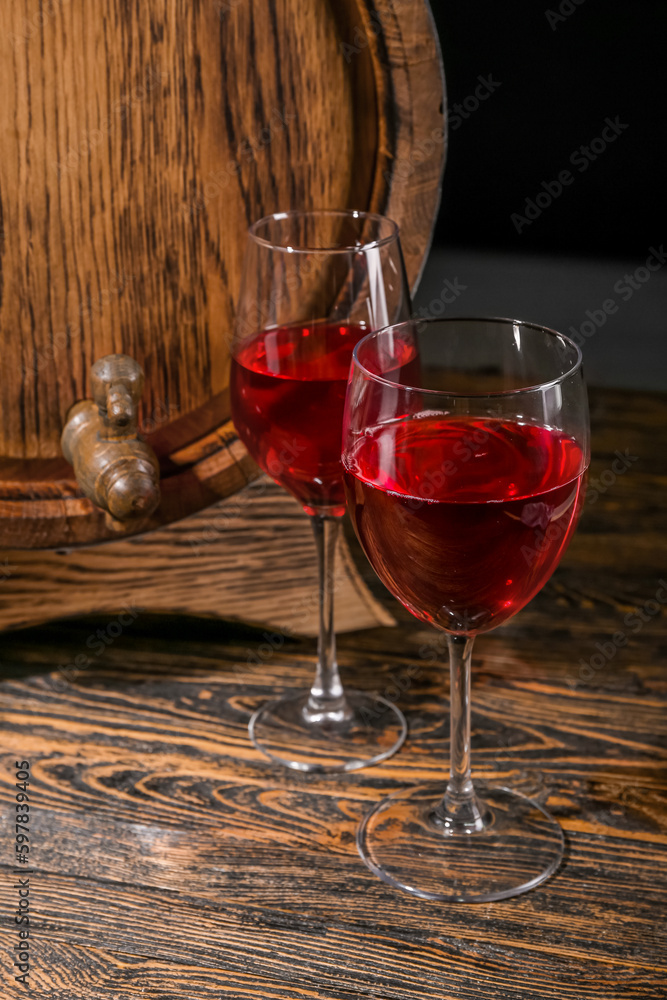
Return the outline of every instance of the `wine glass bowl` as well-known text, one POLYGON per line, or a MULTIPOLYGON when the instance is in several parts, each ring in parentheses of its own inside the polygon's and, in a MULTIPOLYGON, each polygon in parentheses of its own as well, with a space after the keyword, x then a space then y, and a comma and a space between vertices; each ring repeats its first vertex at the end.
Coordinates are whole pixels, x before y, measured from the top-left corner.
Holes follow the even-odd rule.
POLYGON ((312 689, 277 699, 257 710, 249 724, 251 741, 270 759, 301 771, 348 771, 383 760, 396 751, 406 737, 406 721, 395 706, 373 694, 343 690, 336 661, 333 625, 334 555, 345 504, 340 445, 345 395, 353 348, 364 335, 381 326, 408 318, 410 305, 397 225, 382 216, 352 211, 281 212, 256 222, 249 230, 231 359, 230 388, 232 415, 239 436, 258 465, 296 498, 311 518, 318 556, 319 588, 314 600, 319 609, 320 629, 316 677, 312 689))
POLYGON ((344 419, 343 460, 348 507, 358 537, 378 577, 415 617, 447 633, 450 656, 451 688, 450 780, 445 787, 403 791, 381 803, 361 824, 358 844, 364 861, 384 880, 419 895, 440 900, 489 900, 513 895, 539 883, 556 869, 563 852, 563 832, 540 805, 510 790, 473 786, 470 773, 470 666, 473 638, 511 618, 541 589, 555 569, 573 533, 580 512, 589 457, 587 404, 579 349, 566 338, 545 328, 512 320, 436 319, 403 323, 367 335, 355 348, 344 419))

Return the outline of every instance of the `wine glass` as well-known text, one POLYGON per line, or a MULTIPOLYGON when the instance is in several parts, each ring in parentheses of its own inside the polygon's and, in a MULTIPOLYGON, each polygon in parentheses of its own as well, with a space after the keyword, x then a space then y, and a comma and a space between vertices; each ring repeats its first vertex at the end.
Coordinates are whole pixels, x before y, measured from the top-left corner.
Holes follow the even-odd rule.
POLYGON ((380 579, 417 619, 447 633, 450 667, 450 770, 448 783, 412 787, 384 798, 362 821, 356 842, 364 862, 383 881, 420 897, 442 901, 491 901, 524 892, 554 873, 563 855, 563 830, 540 804, 511 789, 472 781, 470 755, 470 670, 474 637, 510 619, 541 589, 556 567, 574 531, 582 503, 589 452, 588 409, 579 348, 559 333, 528 323, 503 319, 433 319, 398 324, 368 335, 355 347, 344 419, 343 460, 348 508, 361 544, 380 579))
POLYGON ((377 695, 343 688, 336 659, 333 611, 335 550, 345 507, 340 448, 345 392, 354 345, 370 331, 407 318, 411 309, 397 225, 382 216, 356 211, 293 211, 269 216, 250 226, 233 344, 230 381, 232 416, 239 436, 258 465, 299 501, 311 518, 319 564, 319 591, 312 595, 320 626, 316 675, 312 688, 265 703, 250 719, 249 734, 256 747, 273 760, 302 771, 348 771, 385 760, 403 744, 407 730, 405 718, 391 702, 377 695))

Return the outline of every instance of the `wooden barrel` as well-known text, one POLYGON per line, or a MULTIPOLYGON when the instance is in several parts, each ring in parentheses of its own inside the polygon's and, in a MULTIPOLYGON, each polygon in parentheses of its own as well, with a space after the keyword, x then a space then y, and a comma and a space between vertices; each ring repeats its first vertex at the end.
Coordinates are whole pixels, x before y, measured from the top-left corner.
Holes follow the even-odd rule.
POLYGON ((409 277, 414 284, 422 265, 436 211, 444 152, 443 85, 436 37, 426 0, 178 0, 21 0, 0 5, 0 328, 2 339, 0 450, 0 544, 17 548, 68 547, 161 527, 237 491, 255 472, 229 421, 227 357, 247 224, 268 213, 288 208, 355 207, 388 214, 400 223, 409 277), (114 352, 132 356, 143 368, 146 379, 138 428, 160 459, 162 500, 152 517, 120 527, 83 495, 61 450, 61 432, 72 404, 91 395, 90 370, 95 361, 114 352))

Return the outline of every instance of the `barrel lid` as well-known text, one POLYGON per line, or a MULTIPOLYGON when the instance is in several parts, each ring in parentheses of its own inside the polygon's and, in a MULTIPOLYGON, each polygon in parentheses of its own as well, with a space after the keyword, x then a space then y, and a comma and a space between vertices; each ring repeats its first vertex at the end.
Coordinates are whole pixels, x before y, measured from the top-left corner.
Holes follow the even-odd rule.
POLYGON ((80 493, 60 450, 60 435, 71 404, 91 396, 90 367, 105 354, 124 353, 138 360, 146 374, 140 427, 162 465, 162 503, 151 518, 127 531, 146 530, 182 517, 240 488, 256 473, 229 423, 228 354, 247 226, 262 215, 289 208, 352 207, 387 214, 399 223, 409 279, 415 285, 428 248, 437 208, 445 147, 444 86, 436 33, 426 0, 349 0, 335 4, 294 0, 216 0, 210 3, 152 0, 127 2, 68 0, 27 16, 23 6, 9 4, 0 41, 0 124, 4 147, 0 163, 0 328, 2 340, 0 451, 0 540, 15 547, 57 547, 116 537, 118 529, 80 493))

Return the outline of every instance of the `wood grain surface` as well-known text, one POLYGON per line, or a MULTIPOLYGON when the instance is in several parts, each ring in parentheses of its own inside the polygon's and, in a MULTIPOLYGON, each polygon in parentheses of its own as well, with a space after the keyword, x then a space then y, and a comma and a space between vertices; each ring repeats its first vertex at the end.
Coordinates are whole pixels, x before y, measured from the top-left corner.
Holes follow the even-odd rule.
POLYGON ((588 507, 562 565, 538 597, 509 624, 477 640, 473 681, 473 771, 538 796, 562 823, 568 840, 565 863, 551 880, 524 896, 488 905, 433 904, 397 893, 373 878, 357 857, 354 838, 357 822, 369 806, 392 789, 441 775, 447 762, 447 677, 440 638, 384 597, 400 624, 339 636, 343 677, 397 699, 410 721, 409 739, 400 754, 378 767, 335 778, 287 772, 268 763, 248 742, 246 727, 251 710, 269 695, 306 684, 314 668, 314 641, 290 637, 262 654, 263 630, 240 624, 140 615, 74 676, 67 668, 111 622, 103 615, 0 636, 2 730, 0 936, 3 959, 2 999, 23 995, 12 981, 8 958, 15 944, 14 761, 31 761, 32 996, 45 1000, 188 1000, 193 998, 367 1000, 663 1000, 667 995, 667 744, 665 648, 665 520, 667 397, 592 392, 593 450, 588 507))
MULTIPOLYGON (((1 549, 0 567, 0 629, 30 625, 67 616, 94 614, 114 618, 128 602, 148 612, 160 611, 241 620, 302 635, 318 634, 317 557, 309 518, 294 499, 264 475, 237 494, 172 525, 104 545, 54 550, 1 549)), ((373 595, 360 575, 345 538, 341 537, 337 550, 335 572, 335 620, 339 629, 351 630, 395 623, 391 613, 373 595)))
MULTIPOLYGON (((13 530, 16 517, 35 523, 22 527, 29 547, 67 544, 73 528, 83 542, 108 537, 101 516, 96 521, 67 469, 59 468, 60 437, 69 407, 90 395, 90 365, 105 355, 124 352, 137 360, 147 375, 140 424, 161 460, 224 425, 229 416, 228 359, 247 225, 268 213, 293 208, 361 208, 388 214, 401 225, 409 280, 414 285, 424 261, 436 215, 445 150, 443 83, 436 33, 425 0, 318 0, 20 0, 0 3, 0 332, 3 366, 0 381, 0 498, 0 536, 13 530), (44 511, 43 492, 71 504, 44 511)), ((196 475, 178 482, 183 516, 214 502, 196 475)), ((166 489, 161 524, 179 517, 166 489)), ((229 474, 224 487, 232 493, 240 484, 229 474)))

